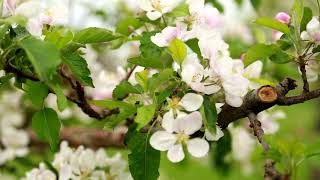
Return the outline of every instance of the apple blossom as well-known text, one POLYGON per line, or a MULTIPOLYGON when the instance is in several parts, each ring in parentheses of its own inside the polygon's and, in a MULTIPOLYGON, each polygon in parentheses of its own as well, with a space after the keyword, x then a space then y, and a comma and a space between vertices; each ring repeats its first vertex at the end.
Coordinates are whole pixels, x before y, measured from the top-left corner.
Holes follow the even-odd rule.
POLYGON ((165 28, 159 33, 158 33, 151 37, 151 41, 155 44, 160 47, 165 47, 169 46, 170 42, 174 39, 179 39, 183 41, 186 41, 191 38, 187 31, 187 26, 181 23, 177 23, 177 26, 175 27, 169 26, 165 28))
POLYGON ((308 23, 306 27, 306 31, 303 31, 301 34, 301 39, 304 40, 313 42, 318 44, 320 41, 320 26, 319 17, 313 17, 309 23, 308 23))
POLYGON ((203 139, 199 138, 194 138, 190 139, 190 135, 191 135, 198 131, 202 126, 202 118, 200 113, 197 111, 187 115, 183 115, 183 116, 173 120, 173 124, 172 129, 167 130, 165 126, 165 131, 158 131, 153 134, 150 139, 150 143, 152 147, 160 151, 168 151, 167 156, 170 161, 175 163, 179 162, 183 160, 185 156, 183 149, 183 145, 186 145, 188 151, 192 156, 197 157, 203 157, 207 154, 209 150, 209 146, 208 142, 203 139))
POLYGON ((138 4, 141 9, 147 12, 147 17, 151 20, 156 20, 163 16, 163 14, 165 14, 171 11, 178 5, 181 0, 138 0, 138 4))
MULTIPOLYGON (((282 23, 289 25, 291 21, 291 19, 290 15, 286 14, 288 13, 282 12, 280 12, 276 14, 275 19, 282 23)), ((273 41, 276 41, 280 39, 283 34, 282 32, 275 30, 273 30, 272 33, 272 37, 273 41)))
POLYGON ((46 168, 44 163, 41 163, 39 166, 39 168, 36 168, 26 174, 26 178, 23 179, 26 180, 45 180, 43 179, 48 180, 56 180, 57 178, 55 174, 51 171, 47 169, 46 168))
POLYGON ((217 92, 221 89, 220 86, 216 85, 214 81, 211 80, 210 74, 208 69, 204 69, 204 68, 200 63, 196 54, 192 53, 193 54, 188 54, 185 60, 182 65, 182 70, 181 72, 182 80, 188 84, 193 90, 207 94, 212 94, 217 92), (205 81, 203 80, 206 79, 205 81))

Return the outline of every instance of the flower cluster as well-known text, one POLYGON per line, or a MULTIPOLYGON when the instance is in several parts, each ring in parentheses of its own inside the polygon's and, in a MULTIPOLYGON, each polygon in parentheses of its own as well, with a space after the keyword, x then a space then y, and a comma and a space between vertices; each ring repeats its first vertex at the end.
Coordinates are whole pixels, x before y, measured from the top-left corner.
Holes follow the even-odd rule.
MULTIPOLYGON (((176 97, 167 98, 167 112, 163 115, 162 122, 163 131, 159 131, 153 134, 150 140, 151 145, 156 149, 162 151, 168 151, 168 159, 173 162, 181 162, 184 158, 183 145, 186 145, 188 152, 195 157, 203 157, 209 152, 209 144, 207 141, 216 141, 223 136, 223 132, 217 127, 215 132, 207 128, 203 129, 203 116, 199 110, 203 103, 203 94, 209 95, 223 93, 225 98, 224 102, 234 107, 238 107, 242 105, 244 97, 250 89, 256 88, 256 84, 249 81, 252 79, 259 79, 263 65, 261 61, 257 61, 245 68, 242 60, 235 60, 230 57, 229 48, 228 44, 224 42, 223 38, 218 29, 222 25, 221 18, 222 16, 217 9, 205 3, 204 0, 188 0, 186 2, 189 8, 189 15, 181 17, 175 18, 175 25, 169 25, 160 32, 151 37, 151 41, 159 47, 169 47, 174 40, 179 40, 183 42, 193 39, 197 39, 201 54, 200 55, 188 48, 186 57, 181 63, 173 62, 173 69, 178 73, 182 81, 195 93, 187 93, 182 98, 176 97), (204 131, 206 140, 201 138, 191 138, 193 134, 199 131, 204 131)), ((165 14, 172 10, 176 7, 176 3, 169 3, 165 0, 146 0, 139 6, 147 12, 147 16, 151 21, 161 17, 164 18, 165 14)))
MULTIPOLYGON (((81 146, 76 149, 73 149, 69 147, 67 142, 61 142, 60 150, 55 156, 52 165, 57 171, 59 176, 59 180, 67 180, 71 179, 75 180, 80 179, 112 180, 128 180, 132 179, 131 175, 126 171, 127 167, 127 162, 121 158, 121 154, 117 154, 111 157, 107 156, 105 150, 101 149, 94 151, 91 149, 81 146)), ((26 173, 25 180, 56 180, 57 178, 55 173, 51 169, 46 168, 45 164, 41 163, 38 168, 33 169, 29 172, 26 173)))
POLYGON ((27 146, 29 143, 29 137, 26 131, 19 129, 24 123, 22 112, 20 112, 19 108, 21 96, 22 94, 18 92, 3 92, 0 98, 0 142, 3 146, 3 148, 0 147, 0 166, 4 164, 8 161, 15 159, 17 157, 23 157, 28 154, 29 150, 27 146))

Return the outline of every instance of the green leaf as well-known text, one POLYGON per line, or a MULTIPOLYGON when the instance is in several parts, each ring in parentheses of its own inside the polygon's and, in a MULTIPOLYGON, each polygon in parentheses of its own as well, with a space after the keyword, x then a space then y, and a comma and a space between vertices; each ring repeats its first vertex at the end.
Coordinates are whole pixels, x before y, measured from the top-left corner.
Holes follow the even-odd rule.
POLYGON ((105 124, 104 129, 109 130, 113 129, 114 128, 124 121, 128 118, 132 116, 136 113, 136 108, 133 106, 129 107, 131 108, 120 108, 120 110, 119 114, 115 114, 106 119, 106 123, 105 124))
POLYGON ((217 0, 206 0, 207 2, 212 4, 215 8, 217 8, 219 12, 223 13, 224 12, 224 8, 222 4, 217 0))
POLYGON ((185 42, 188 47, 195 53, 199 56, 197 57, 202 57, 201 51, 199 47, 198 42, 199 40, 195 38, 193 39, 191 39, 185 42))
POLYGON ((147 70, 146 70, 139 72, 135 73, 135 78, 136 80, 139 84, 144 90, 145 91, 147 91, 148 85, 148 79, 149 71, 147 70))
POLYGON ((173 59, 179 64, 183 64, 182 63, 185 59, 187 55, 187 49, 186 45, 182 41, 178 39, 173 39, 175 40, 172 40, 169 46, 170 47, 168 47, 173 59))
POLYGON ((28 19, 25 17, 21 15, 14 15, 16 16, 11 16, 7 18, 3 19, 0 19, 0 22, 6 23, 10 25, 13 24, 18 24, 22 26, 26 26, 28 19))
POLYGON ((313 14, 312 10, 308 7, 304 7, 304 12, 302 20, 301 19, 300 32, 301 32, 307 29, 306 28, 307 25, 311 20, 313 16, 313 14))
POLYGON ((143 106, 137 109, 137 115, 135 119, 135 122, 139 124, 138 125, 137 129, 139 130, 149 123, 153 118, 155 113, 156 107, 156 106, 152 104, 153 105, 143 106))
POLYGON ((299 54, 302 49, 301 50, 300 32, 301 27, 300 26, 303 18, 304 12, 304 0, 294 0, 294 2, 293 6, 291 10, 292 18, 292 24, 294 27, 294 40, 295 46, 299 54))
POLYGON ((68 106, 68 101, 66 97, 63 92, 62 87, 61 89, 60 85, 56 84, 52 85, 51 86, 57 97, 57 105, 60 112, 64 111, 68 106))
POLYGON ((129 109, 130 108, 134 108, 134 106, 125 102, 121 101, 109 100, 94 100, 89 102, 92 104, 100 107, 104 107, 111 110, 112 109, 120 108, 124 108, 125 110, 125 108, 129 109))
POLYGON ((141 94, 143 92, 143 88, 142 90, 141 86, 137 85, 135 86, 131 85, 128 81, 123 81, 118 85, 117 85, 115 89, 113 91, 112 97, 115 99, 120 99, 125 97, 129 94, 132 93, 137 94, 141 94))
POLYGON ((33 37, 29 37, 20 41, 19 44, 26 52, 40 80, 48 82, 52 79, 54 74, 56 74, 56 70, 57 66, 61 63, 60 57, 59 50, 52 44, 48 42, 42 41, 33 37))
POLYGON ((162 84, 170 80, 170 79, 173 75, 173 70, 171 69, 166 69, 154 75, 149 79, 148 84, 148 89, 150 92, 154 92, 157 88, 161 87, 162 84))
POLYGON ((147 134, 143 133, 136 133, 130 140, 128 146, 128 147, 131 152, 128 156, 129 164, 129 169, 134 180, 157 180, 159 176, 159 172, 158 171, 160 163, 160 152, 152 148, 149 142, 149 137, 147 134))
POLYGON ((45 108, 40 111, 34 114, 33 118, 32 119, 32 128, 33 130, 41 140, 47 141, 50 145, 52 150, 56 152, 59 142, 59 136, 61 125, 61 123, 56 112, 52 109, 49 108, 45 108))
POLYGON ((113 32, 106 29, 94 27, 89 27, 91 28, 84 29, 76 33, 74 37, 73 41, 76 42, 84 44, 98 43, 107 42, 117 39, 120 37, 113 34, 113 32))
POLYGON ((128 59, 128 61, 129 63, 137 65, 148 68, 154 68, 161 69, 165 68, 169 66, 169 63, 167 63, 158 57, 146 58, 145 58, 141 56, 137 56, 139 57, 135 57, 128 59))
POLYGON ((169 13, 168 12, 167 16, 172 17, 179 17, 186 16, 190 15, 189 11, 189 7, 188 4, 184 3, 182 4, 181 4, 174 9, 169 13))
POLYGON ((59 29, 57 28, 52 31, 48 31, 45 35, 45 41, 48 41, 55 45, 56 45, 56 47, 60 49, 70 42, 71 42, 73 38, 73 34, 70 30, 64 29, 59 29))
POLYGON ((205 118, 204 117, 205 123, 206 128, 214 134, 216 133, 216 129, 217 113, 215 105, 215 103, 210 101, 209 96, 205 95, 204 98, 203 107, 205 118))
POLYGON ((214 145, 213 147, 214 151, 213 152, 213 156, 212 156, 215 167, 220 173, 225 174, 229 171, 230 167, 230 165, 227 161, 226 163, 226 156, 231 152, 232 148, 231 141, 232 143, 231 135, 229 131, 227 130, 224 131, 224 136, 218 140, 216 144, 212 144, 214 145))
POLYGON ((7 84, 10 80, 11 79, 15 76, 12 74, 7 74, 1 77, 0 78, 0 85, 7 84))
POLYGON ((277 30, 286 34, 289 34, 290 30, 288 26, 285 24, 278 21, 274 19, 264 18, 260 18, 256 20, 255 23, 277 30))
POLYGON ((277 48, 277 46, 275 45, 257 44, 251 47, 250 47, 245 56, 244 63, 246 65, 248 65, 257 60, 264 59, 269 57, 274 54, 274 52, 277 48))
POLYGON ((30 100, 34 106, 40 109, 42 109, 44 104, 44 101, 48 94, 49 90, 47 86, 43 83, 39 81, 37 82, 29 80, 27 80, 27 81, 24 88, 27 93, 26 96, 26 98, 30 100))
POLYGON ((62 53, 62 57, 64 64, 65 62, 73 74, 83 85, 87 86, 94 87, 92 79, 90 76, 90 69, 89 71, 88 65, 85 59, 78 54, 78 52, 71 52, 67 53, 62 53))
POLYGON ((292 57, 284 51, 280 49, 278 49, 271 57, 270 55, 270 60, 275 63, 280 64, 285 64, 292 61, 294 58, 292 57))
POLYGON ((131 31, 139 28, 144 24, 140 21, 141 20, 135 18, 131 16, 127 16, 127 17, 119 21, 116 27, 116 32, 123 34, 128 36, 129 35, 133 32, 131 31), (129 27, 131 28, 133 29, 129 29, 129 27))
POLYGON ((259 9, 260 5, 262 0, 250 0, 253 7, 257 10, 259 9))
POLYGON ((161 56, 163 49, 164 48, 159 47, 152 42, 150 37, 156 34, 156 32, 144 32, 143 34, 142 32, 142 37, 140 41, 140 47, 139 47, 141 54, 144 58, 151 59, 159 59, 161 56))
POLYGON ((10 27, 8 24, 4 24, 0 26, 0 39, 3 39, 8 31, 10 27))

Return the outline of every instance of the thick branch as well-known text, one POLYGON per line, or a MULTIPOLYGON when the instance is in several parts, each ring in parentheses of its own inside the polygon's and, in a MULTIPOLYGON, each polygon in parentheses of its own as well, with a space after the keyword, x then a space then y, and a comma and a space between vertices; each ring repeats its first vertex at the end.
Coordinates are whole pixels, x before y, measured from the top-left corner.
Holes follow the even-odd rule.
MULTIPOLYGON (((64 140, 68 142, 71 146, 76 147, 82 145, 96 149, 102 147, 111 147, 122 148, 125 146, 124 143, 125 131, 118 131, 108 132, 104 130, 98 129, 92 129, 76 127, 66 127, 61 130, 60 135, 60 141, 64 140)), ((46 143, 38 139, 34 132, 30 130, 28 131, 31 142, 31 145, 45 145, 46 143)))
POLYGON ((227 104, 223 106, 221 111, 218 115, 217 125, 223 129, 227 128, 230 123, 239 119, 247 117, 251 113, 257 114, 262 111, 268 109, 277 104, 279 99, 283 99, 287 93, 291 90, 295 89, 296 87, 295 81, 289 78, 287 78, 275 87, 269 86, 263 86, 256 90, 249 92, 244 98, 243 104, 239 107, 233 107, 227 104))

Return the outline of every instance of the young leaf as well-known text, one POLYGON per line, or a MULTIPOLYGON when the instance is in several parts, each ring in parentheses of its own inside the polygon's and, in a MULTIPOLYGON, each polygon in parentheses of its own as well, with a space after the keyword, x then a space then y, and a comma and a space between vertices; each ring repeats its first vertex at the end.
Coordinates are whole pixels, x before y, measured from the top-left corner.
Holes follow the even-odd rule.
POLYGON ((180 40, 179 39, 175 39, 173 40, 172 40, 169 46, 169 50, 172 56, 172 57, 178 64, 182 64, 182 63, 185 59, 187 55, 187 48, 185 44, 180 40))
POLYGON ((256 20, 255 23, 277 30, 284 33, 285 34, 289 34, 290 30, 289 27, 285 24, 278 21, 274 19, 264 18, 260 18, 256 20))
POLYGON ((42 109, 43 105, 44 105, 44 101, 47 96, 49 91, 47 86, 43 83, 39 81, 40 82, 30 81, 32 80, 27 80, 27 81, 24 88, 27 93, 26 96, 26 98, 30 100, 34 106, 40 109, 42 109))
POLYGON ((60 49, 70 42, 71 42, 73 38, 73 34, 72 31, 64 29, 59 29, 57 28, 52 31, 48 31, 45 35, 45 41, 48 41, 55 45, 56 45, 56 47, 60 49))
POLYGON ((158 171, 160 163, 160 152, 152 148, 149 142, 149 137, 147 134, 143 133, 136 133, 132 138, 131 136, 129 143, 128 142, 128 147, 131 152, 128 156, 129 164, 129 169, 131 173, 133 178, 136 180, 157 180, 159 176, 159 172, 158 171))
POLYGON ((204 117, 205 123, 206 128, 208 128, 208 130, 215 134, 216 130, 217 110, 216 112, 216 110, 215 103, 212 103, 209 98, 209 96, 205 95, 204 98, 203 107, 205 118, 204 117))
POLYGON ((201 51, 198 44, 199 40, 195 38, 193 39, 191 39, 185 42, 188 47, 194 52, 199 56, 197 57, 202 57, 201 51))
POLYGON ((60 63, 61 62, 60 57, 59 50, 52 44, 48 42, 42 41, 33 37, 29 37, 24 39, 20 41, 19 40, 19 45, 25 50, 36 72, 40 79, 40 80, 48 82, 51 80, 53 75, 56 74, 56 68, 60 63))
POLYGON ((61 89, 60 85, 56 84, 52 85, 51 86, 57 97, 57 105, 60 112, 64 111, 67 107, 68 105, 68 101, 66 97, 63 92, 62 87, 61 89))
POLYGON ((142 86, 137 85, 135 86, 131 85, 128 81, 123 81, 118 85, 117 85, 115 89, 113 91, 112 97, 115 99, 120 99, 126 97, 128 94, 132 93, 137 94, 139 94, 144 91, 143 90, 141 87, 142 86))
POLYGON ((293 57, 292 57, 284 51, 283 51, 280 49, 278 49, 271 57, 270 55, 270 60, 275 63, 280 64, 284 64, 289 62, 293 60, 293 57))
POLYGON ((166 69, 164 70, 159 73, 154 75, 149 79, 148 84, 148 89, 150 92, 154 92, 158 87, 161 87, 161 85, 169 80, 170 80, 170 79, 173 75, 173 70, 171 69, 166 69))
POLYGON ((94 100, 89 102, 92 104, 100 107, 104 107, 109 109, 124 108, 124 109, 126 108, 130 109, 128 108, 134 108, 134 106, 128 103, 122 101, 106 100, 94 100))
POLYGON ((182 3, 182 4, 178 6, 169 13, 168 12, 167 16, 172 17, 177 17, 186 16, 190 15, 189 11, 189 7, 186 3, 182 3))
POLYGON ((277 46, 275 45, 257 44, 251 47, 250 47, 245 56, 245 60, 244 61, 245 65, 248 65, 257 60, 267 58, 274 54, 274 52, 277 48, 277 46))
POLYGON ((85 44, 97 43, 108 42, 119 38, 121 36, 117 36, 112 33, 112 32, 106 29, 94 27, 89 27, 91 28, 84 29, 76 33, 74 37, 73 41, 78 43, 85 44))
POLYGON ((66 53, 62 53, 62 57, 64 64, 65 62, 75 76, 83 85, 87 86, 94 87, 92 79, 90 76, 90 71, 88 67, 88 65, 85 59, 78 54, 78 52, 64 52, 66 53))
POLYGON ((302 49, 301 48, 300 35, 300 31, 301 27, 300 27, 304 13, 304 0, 294 0, 294 2, 293 6, 291 10, 292 18, 292 24, 294 27, 294 35, 293 39, 294 39, 295 46, 297 49, 299 54, 302 49))
POLYGON ((55 151, 57 150, 57 147, 59 143, 59 136, 61 125, 61 123, 56 112, 52 109, 48 108, 45 108, 39 111, 40 112, 35 113, 32 119, 32 128, 33 130, 41 140, 47 141, 50 145, 52 150, 55 151))
POLYGON ((137 29, 143 25, 143 23, 137 19, 131 16, 129 16, 119 21, 116 27, 116 32, 119 32, 120 33, 128 36, 129 35, 133 32, 131 31, 137 29), (132 30, 130 29, 129 28, 129 27, 133 28, 132 30))
POLYGON ((164 61, 158 57, 147 58, 140 56, 136 57, 135 57, 128 59, 128 62, 132 64, 138 65, 143 67, 150 68, 162 69, 168 67, 169 65, 164 61))
POLYGON ((148 70, 143 70, 145 71, 138 72, 135 74, 135 78, 136 80, 142 88, 146 91, 147 91, 148 85, 148 77, 149 73, 148 70))
POLYGON ((142 57, 146 58, 147 59, 155 59, 155 56, 157 60, 158 59, 160 58, 163 50, 163 48, 161 48, 154 44, 151 40, 151 36, 155 35, 157 33, 155 32, 144 32, 143 34, 142 32, 142 37, 140 41, 140 47, 139 47, 142 57))
POLYGON ((137 109, 137 115, 135 119, 135 122, 138 123, 138 127, 137 128, 138 130, 142 128, 150 122, 153 118, 155 113, 156 107, 155 105, 150 105, 146 106, 143 106, 137 109))
POLYGON ((313 16, 312 10, 308 7, 304 7, 304 12, 302 20, 301 19, 300 32, 301 32, 307 29, 306 28, 307 25, 311 20, 313 16))
POLYGON ((115 114, 107 118, 106 121, 104 128, 104 129, 109 130, 111 130, 115 128, 118 124, 123 122, 124 121, 128 118, 132 116, 136 113, 136 108, 131 106, 130 108, 120 108, 119 113, 117 114, 115 114))

